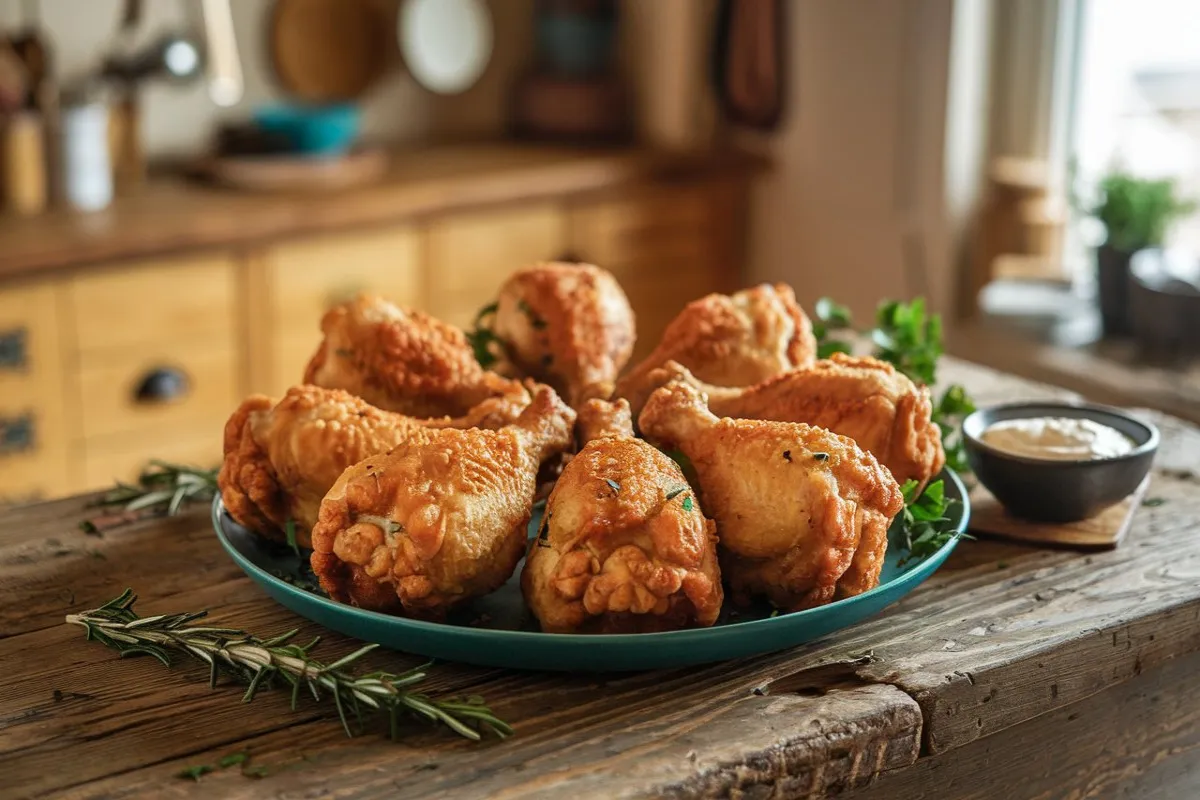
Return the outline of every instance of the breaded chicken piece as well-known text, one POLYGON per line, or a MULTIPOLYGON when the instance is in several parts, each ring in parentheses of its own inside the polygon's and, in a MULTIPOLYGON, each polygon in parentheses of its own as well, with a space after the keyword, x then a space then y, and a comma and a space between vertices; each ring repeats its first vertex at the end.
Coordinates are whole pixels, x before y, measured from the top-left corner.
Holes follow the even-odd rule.
POLYGON ((303 381, 308 384, 349 391, 380 408, 419 418, 457 417, 489 398, 522 392, 520 384, 483 369, 476 359, 472 347, 461 330, 417 310, 401 308, 377 296, 362 293, 353 300, 331 308, 320 321, 324 338, 307 366, 303 381))
POLYGON ((932 405, 928 388, 916 385, 890 364, 871 357, 856 357, 839 353, 806 367, 792 370, 747 388, 719 387, 701 382, 686 369, 673 361, 648 375, 646 386, 661 386, 677 380, 688 383, 706 394, 708 409, 718 416, 805 423, 825 428, 854 440, 859 447, 870 452, 900 483, 913 478, 923 486, 943 468, 945 460, 940 427, 932 421, 932 405))
POLYGON ((704 515, 685 478, 675 462, 644 441, 634 438, 627 402, 590 401, 580 409, 579 427, 589 441, 565 468, 548 500, 537 540, 531 542, 522 576, 522 589, 528 605, 547 633, 604 633, 657 631, 712 625, 720 613, 723 596, 716 550, 715 526, 704 515))
POLYGON ((763 594, 782 610, 800 610, 866 591, 878 585, 890 522, 904 507, 899 484, 879 462, 849 439, 818 427, 797 423, 719 418, 706 409, 702 393, 687 384, 675 383, 657 390, 648 401, 639 420, 642 431, 654 442, 681 450, 693 463, 704 505, 716 520, 721 552, 721 569, 739 602, 763 594))
POLYGON ((358 397, 341 390, 305 385, 291 388, 279 402, 258 394, 245 400, 226 423, 224 434, 224 459, 218 478, 223 501, 231 516, 242 525, 275 541, 284 541, 287 522, 294 522, 297 543, 310 547, 309 532, 316 521, 320 501, 345 469, 369 456, 384 453, 412 437, 420 437, 426 429, 441 427, 499 427, 514 420, 529 402, 529 394, 488 400, 464 417, 422 420, 379 409, 358 397))
POLYGON ((739 387, 753 385, 786 371, 811 363, 815 357, 817 346, 810 321, 796 302, 793 290, 785 284, 764 284, 729 295, 711 294, 687 305, 668 326, 655 350, 618 382, 615 395, 628 399, 635 416, 656 386, 646 383, 648 373, 670 361, 676 361, 688 369, 701 381, 720 386, 739 387))
POLYGON ((539 464, 569 445, 576 416, 549 387, 539 386, 532 401, 513 424, 498 430, 426 429, 420 437, 412 437, 384 455, 368 458, 345 470, 324 499, 312 535, 312 568, 331 598, 367 609, 437 619, 453 606, 496 589, 510 577, 524 551, 539 464))
POLYGON ((635 342, 635 317, 624 292, 610 272, 589 264, 539 263, 515 272, 500 288, 492 331, 503 346, 507 358, 519 374, 535 378, 556 388, 575 409, 590 398, 606 399, 612 394, 618 374, 628 362, 635 342))

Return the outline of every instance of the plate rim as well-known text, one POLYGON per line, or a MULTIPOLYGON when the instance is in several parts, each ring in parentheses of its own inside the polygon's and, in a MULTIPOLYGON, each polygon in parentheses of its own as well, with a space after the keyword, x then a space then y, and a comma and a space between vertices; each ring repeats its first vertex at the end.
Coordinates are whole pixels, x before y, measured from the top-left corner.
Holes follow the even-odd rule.
POLYGON ((335 613, 349 613, 382 624, 393 624, 432 634, 449 634, 471 638, 484 638, 497 643, 525 644, 550 640, 568 647, 603 642, 615 645, 658 642, 682 644, 694 639, 709 639, 721 636, 721 631, 744 631, 754 627, 800 625, 810 619, 828 614, 833 609, 842 608, 913 582, 921 583, 940 567, 968 531, 971 511, 969 493, 960 476, 947 466, 934 479, 948 479, 954 484, 961 498, 962 512, 954 537, 907 572, 866 592, 811 608, 774 616, 728 623, 718 626, 638 633, 587 634, 483 628, 418 619, 361 608, 302 589, 270 573, 242 554, 225 533, 221 523, 224 506, 220 491, 214 496, 211 506, 211 521, 222 548, 247 575, 261 584, 268 584, 302 602, 312 603, 335 613))

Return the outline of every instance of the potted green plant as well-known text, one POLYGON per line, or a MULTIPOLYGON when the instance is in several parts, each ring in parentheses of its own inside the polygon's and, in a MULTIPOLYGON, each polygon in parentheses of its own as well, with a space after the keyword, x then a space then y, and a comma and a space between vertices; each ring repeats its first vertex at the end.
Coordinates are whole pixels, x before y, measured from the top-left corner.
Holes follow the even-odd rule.
POLYGON ((1128 288, 1130 262, 1134 253, 1144 248, 1161 246, 1170 223, 1194 209, 1195 203, 1177 197, 1175 183, 1167 179, 1152 180, 1138 178, 1122 171, 1114 171, 1103 178, 1100 184, 1101 200, 1092 209, 1092 213, 1106 228, 1106 239, 1097 252, 1099 302, 1103 329, 1106 335, 1127 335, 1130 331, 1128 288))

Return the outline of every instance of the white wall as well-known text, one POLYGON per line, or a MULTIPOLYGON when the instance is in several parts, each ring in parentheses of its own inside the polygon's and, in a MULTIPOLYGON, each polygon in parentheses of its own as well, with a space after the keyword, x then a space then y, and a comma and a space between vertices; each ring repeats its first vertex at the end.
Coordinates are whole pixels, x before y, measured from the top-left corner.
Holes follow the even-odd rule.
POLYGON ((988 0, 794 0, 789 5, 789 84, 787 116, 778 132, 758 139, 775 161, 775 171, 755 192, 751 229, 751 264, 754 279, 788 280, 806 305, 826 294, 850 305, 860 319, 867 319, 881 297, 905 298, 924 293, 940 311, 950 310, 955 295, 964 224, 975 202, 984 133, 986 66, 988 0))
MULTIPOLYGON (((434 133, 450 136, 496 134, 503 128, 508 85, 515 72, 526 61, 532 38, 532 0, 490 0, 496 29, 494 58, 480 83, 464 94, 448 98, 429 95, 410 78, 396 54, 395 64, 381 84, 373 88, 364 103, 364 133, 369 137, 404 141, 422 138, 434 133)), ((193 151, 207 143, 215 121, 222 117, 245 117, 254 105, 282 98, 271 72, 267 53, 268 21, 272 0, 232 0, 235 28, 246 78, 246 95, 241 105, 226 111, 218 110, 209 100, 202 81, 182 88, 152 83, 145 92, 143 129, 146 150, 151 156, 193 151)), ((61 74, 76 75, 96 68, 115 33, 123 3, 118 0, 39 0, 40 16, 51 41, 61 74)), ((145 0, 139 42, 145 42, 166 31, 199 24, 199 0, 145 0)), ((0 0, 0 26, 7 28, 21 22, 21 0, 0 0)), ((380 0, 394 19, 395 0, 380 0)))

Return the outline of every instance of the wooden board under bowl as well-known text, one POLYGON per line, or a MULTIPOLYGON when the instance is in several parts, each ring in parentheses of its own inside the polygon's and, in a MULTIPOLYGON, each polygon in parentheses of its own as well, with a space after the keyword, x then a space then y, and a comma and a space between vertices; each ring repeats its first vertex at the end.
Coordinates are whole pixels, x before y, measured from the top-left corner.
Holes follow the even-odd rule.
POLYGON ((1072 523, 1045 523, 1022 519, 1011 515, 987 489, 977 483, 970 493, 971 511, 969 529, 970 533, 998 537, 1026 543, 1085 549, 1110 549, 1118 546, 1130 529, 1133 518, 1141 504, 1150 484, 1148 475, 1135 491, 1123 501, 1088 519, 1072 523))

